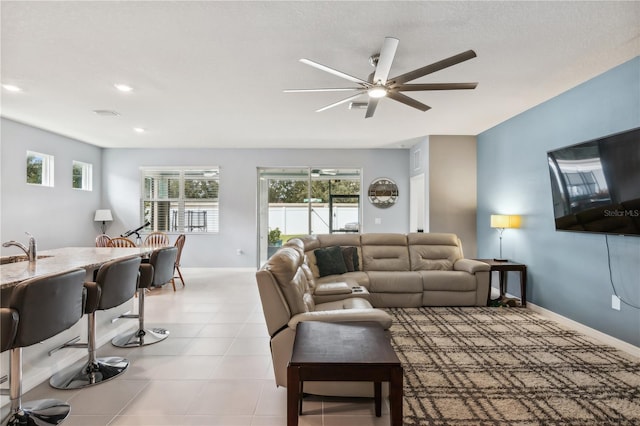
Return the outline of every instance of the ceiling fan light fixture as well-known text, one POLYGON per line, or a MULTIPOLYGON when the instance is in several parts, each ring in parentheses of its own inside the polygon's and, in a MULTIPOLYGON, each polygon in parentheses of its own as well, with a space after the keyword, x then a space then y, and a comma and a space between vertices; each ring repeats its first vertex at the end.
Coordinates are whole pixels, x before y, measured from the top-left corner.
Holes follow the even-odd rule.
POLYGON ((387 94, 387 89, 383 86, 379 85, 381 86, 375 86, 370 88, 367 92, 370 98, 381 98, 386 96, 387 94))

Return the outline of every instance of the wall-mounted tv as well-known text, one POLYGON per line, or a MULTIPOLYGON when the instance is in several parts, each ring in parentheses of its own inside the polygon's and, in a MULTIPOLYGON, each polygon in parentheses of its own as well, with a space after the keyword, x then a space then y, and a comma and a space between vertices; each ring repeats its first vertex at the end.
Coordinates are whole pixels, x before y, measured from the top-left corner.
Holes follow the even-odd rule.
POLYGON ((640 127, 589 141, 547 152, 550 177, 556 230, 601 233, 640 236, 640 127))

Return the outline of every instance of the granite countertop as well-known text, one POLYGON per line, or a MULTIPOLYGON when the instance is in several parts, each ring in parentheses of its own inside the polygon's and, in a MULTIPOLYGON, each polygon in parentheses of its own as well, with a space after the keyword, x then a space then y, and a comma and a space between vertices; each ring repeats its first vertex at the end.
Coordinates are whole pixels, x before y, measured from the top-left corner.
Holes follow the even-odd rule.
POLYGON ((149 247, 131 248, 80 247, 66 247, 38 252, 38 259, 33 264, 27 261, 24 255, 7 256, 2 258, 3 263, 0 267, 1 288, 13 286, 24 280, 36 277, 59 273, 79 268, 90 270, 96 269, 108 261, 125 259, 138 256, 149 255, 153 249, 149 247), (16 262, 22 257, 26 260, 16 262))

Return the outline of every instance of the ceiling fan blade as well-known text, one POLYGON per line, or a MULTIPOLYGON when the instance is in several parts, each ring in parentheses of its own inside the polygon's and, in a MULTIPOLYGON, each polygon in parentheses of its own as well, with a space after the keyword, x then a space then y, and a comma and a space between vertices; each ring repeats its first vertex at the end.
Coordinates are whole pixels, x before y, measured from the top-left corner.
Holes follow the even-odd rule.
POLYGON ((471 89, 475 89, 478 83, 431 83, 429 84, 405 84, 394 86, 393 85, 392 89, 398 91, 424 91, 447 90, 456 90, 471 89))
POLYGON ((395 55, 398 46, 399 40, 391 37, 385 37, 379 56, 373 80, 374 83, 380 82, 381 84, 385 84, 387 80, 395 55))
POLYGON ((360 96, 364 93, 366 93, 367 92, 363 90, 361 91, 355 95, 349 97, 334 103, 326 106, 320 109, 316 110, 316 112, 321 112, 339 105, 350 101, 360 96))
POLYGON ((389 91, 386 96, 397 101, 405 104, 412 107, 420 110, 424 112, 432 108, 420 102, 401 93, 389 91))
POLYGON ((373 116, 374 114, 380 98, 370 98, 368 104, 367 110, 365 116, 365 118, 369 118, 373 116))
POLYGON ((293 93, 316 92, 342 92, 351 91, 362 90, 361 86, 360 88, 327 88, 305 89, 286 89, 282 91, 285 93, 293 93))
POLYGON ((395 85, 401 84, 410 81, 446 68, 476 57, 476 53, 472 49, 440 61, 406 73, 391 79, 395 85))
POLYGON ((301 59, 300 58, 300 62, 304 63, 313 67, 335 75, 353 82, 362 84, 366 85, 368 84, 366 81, 334 69, 318 63, 305 58, 301 59))

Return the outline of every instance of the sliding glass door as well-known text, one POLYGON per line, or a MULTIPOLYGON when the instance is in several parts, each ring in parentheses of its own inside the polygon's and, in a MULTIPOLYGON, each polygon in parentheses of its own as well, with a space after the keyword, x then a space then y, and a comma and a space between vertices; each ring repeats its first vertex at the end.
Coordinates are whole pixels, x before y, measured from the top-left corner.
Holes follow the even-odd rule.
POLYGON ((296 236, 311 234, 354 232, 359 232, 361 220, 360 200, 361 196, 361 173, 359 169, 318 168, 302 167, 287 167, 283 168, 258 168, 258 254, 258 267, 284 242, 296 236))

